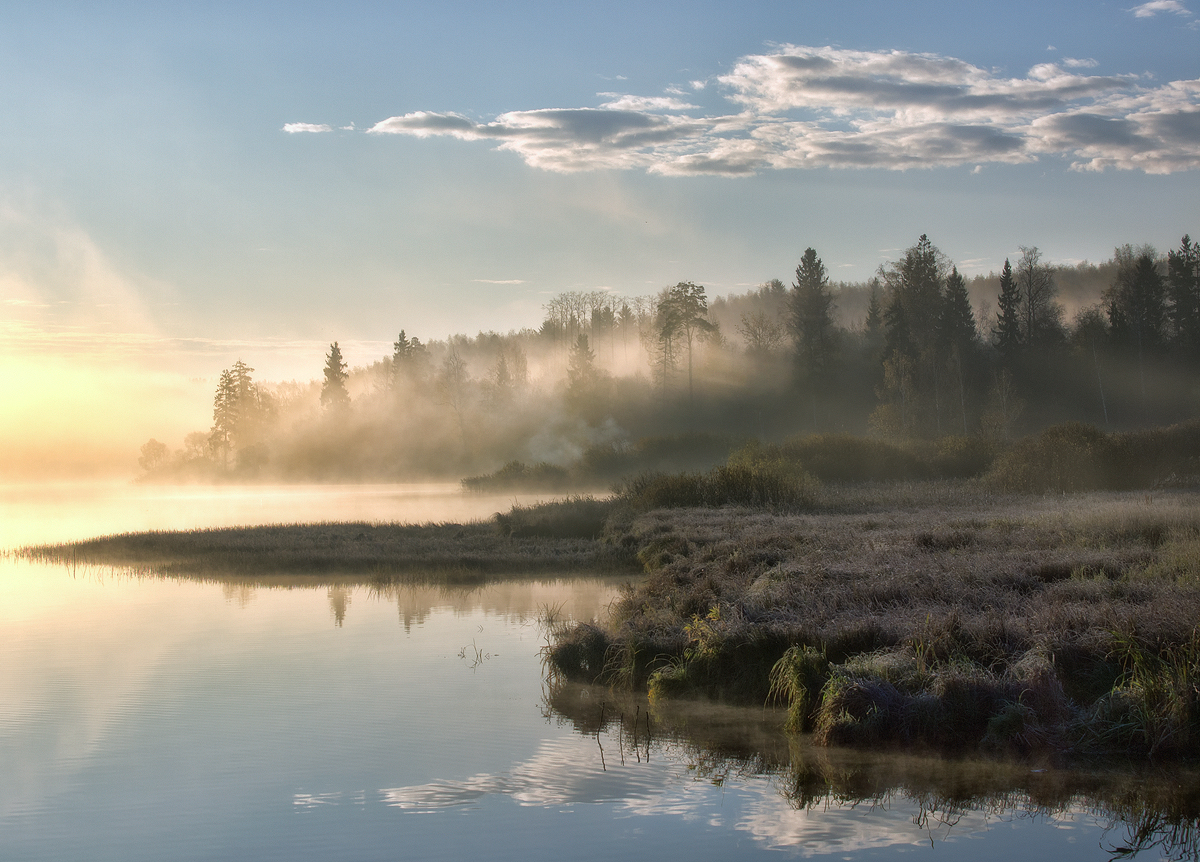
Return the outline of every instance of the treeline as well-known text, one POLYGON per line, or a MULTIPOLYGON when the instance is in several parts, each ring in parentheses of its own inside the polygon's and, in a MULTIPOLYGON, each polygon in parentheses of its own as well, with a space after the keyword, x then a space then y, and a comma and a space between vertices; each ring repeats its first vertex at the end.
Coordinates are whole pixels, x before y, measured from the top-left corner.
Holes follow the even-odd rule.
MULTIPOLYGON (((807 248, 789 285, 776 278, 745 294, 709 299, 703 286, 684 281, 649 297, 621 297, 605 291, 563 293, 547 302, 538 328, 422 341, 401 330, 390 355, 349 370, 335 341, 325 358, 323 379, 304 384, 265 384, 252 379, 253 368, 241 361, 223 372, 215 393, 211 429, 192 433, 176 452, 154 439, 143 446, 141 464, 148 477, 205 479, 354 480, 456 478, 506 468, 514 479, 523 471, 574 470, 587 453, 613 451, 631 464, 638 448, 701 431, 728 440, 780 440, 800 434, 839 432, 897 440, 933 440, 952 435, 1001 442, 1060 422, 1077 421, 1112 430, 1168 424, 1196 416, 1200 394, 1193 383, 1200 354, 1200 249, 1187 237, 1165 256, 1148 247, 1121 246, 1107 263, 1053 267, 1031 246, 997 272, 968 280, 925 235, 867 283, 832 283, 817 250, 807 248)), ((719 464, 730 447, 716 445, 709 461, 719 464)))

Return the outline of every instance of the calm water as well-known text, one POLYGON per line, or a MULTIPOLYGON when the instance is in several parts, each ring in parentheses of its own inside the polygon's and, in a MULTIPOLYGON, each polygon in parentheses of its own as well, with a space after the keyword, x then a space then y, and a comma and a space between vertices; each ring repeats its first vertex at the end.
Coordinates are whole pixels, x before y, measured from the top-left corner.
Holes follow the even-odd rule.
MULTIPOLYGON (((475 590, 298 585, 280 589, 135 577, 107 570, 67 571, 0 557, 0 859, 517 859, 814 857, 861 859, 906 855, 945 859, 1108 859, 1135 828, 1083 796, 1044 788, 1047 776, 1018 766, 999 778, 936 762, 814 751, 773 731, 779 717, 762 711, 650 705, 600 689, 557 684, 543 673, 538 615, 548 605, 580 619, 602 614, 619 585, 599 580, 506 582, 475 590), (973 782, 999 789, 989 795, 963 789, 973 782)), ((140 489, 89 521, 85 509, 111 491, 54 499, 55 525, 31 523, 25 538, 6 525, 9 544, 137 528, 140 489)), ((279 491, 286 512, 264 507, 249 520, 287 522, 319 509, 324 517, 387 518, 388 491, 343 489, 305 489, 303 503, 279 491)), ((230 499, 247 512, 253 495, 224 490, 197 505, 196 524, 232 517, 230 499)), ((159 505, 146 516, 175 527, 159 505)), ((1160 858, 1160 846, 1138 858, 1160 858)))

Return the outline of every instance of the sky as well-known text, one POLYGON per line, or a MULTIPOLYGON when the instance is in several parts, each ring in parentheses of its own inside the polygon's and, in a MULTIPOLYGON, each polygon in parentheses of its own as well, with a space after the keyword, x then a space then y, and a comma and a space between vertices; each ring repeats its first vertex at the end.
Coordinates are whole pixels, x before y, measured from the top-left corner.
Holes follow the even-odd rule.
MULTIPOLYGON (((9 404, 0 439, 39 428, 70 428, 120 398, 131 418, 148 403, 188 403, 238 357, 273 380, 318 377, 327 343, 338 340, 352 366, 386 355, 400 328, 425 340, 539 325, 545 301, 565 290, 605 290, 636 297, 686 279, 705 286, 710 296, 741 292, 771 278, 789 279, 806 246, 816 248, 834 279, 863 280, 926 233, 967 275, 995 270, 1023 246, 1037 246, 1051 263, 1106 260, 1119 243, 1150 243, 1165 251, 1200 224, 1200 1, 969 3, 619 3, 9 2, 0 11, 0 396, 9 404)), ((212 406, 203 394, 194 422, 212 406)))

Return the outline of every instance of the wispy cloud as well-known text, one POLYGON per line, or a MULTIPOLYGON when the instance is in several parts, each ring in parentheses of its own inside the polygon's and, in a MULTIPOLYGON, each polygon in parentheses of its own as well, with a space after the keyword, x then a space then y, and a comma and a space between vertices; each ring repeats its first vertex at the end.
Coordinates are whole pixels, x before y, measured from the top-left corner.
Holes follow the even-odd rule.
POLYGON ((1063 64, 1069 68, 1093 68, 1099 65, 1095 59, 1089 58, 1063 58, 1063 64))
POLYGON ((600 97, 611 99, 600 106, 605 109, 616 110, 655 111, 683 110, 694 109, 698 107, 681 100, 670 97, 645 97, 606 92, 596 94, 600 97))
POLYGON ((920 168, 1030 162, 1045 157, 1064 157, 1080 170, 1131 169, 1160 174, 1200 167, 1200 79, 1155 86, 1139 75, 1088 75, 1078 71, 1096 66, 1089 58, 1036 65, 1023 76, 1005 77, 957 58, 899 51, 863 51, 784 45, 771 52, 743 57, 714 82, 734 109, 724 114, 702 115, 700 109, 673 96, 641 96, 602 92, 600 107, 548 108, 508 112, 481 123, 460 114, 419 111, 385 119, 368 130, 373 134, 447 135, 465 140, 490 141, 521 156, 530 166, 562 172, 608 169, 639 169, 667 175, 714 174, 736 175, 785 168, 920 168))
POLYGON ((333 130, 331 126, 326 124, 296 123, 286 123, 283 127, 283 131, 291 134, 300 133, 315 133, 330 132, 333 130))
POLYGON ((1180 0, 1152 0, 1129 10, 1137 17, 1142 18, 1153 17, 1160 13, 1172 13, 1187 16, 1192 14, 1180 0))

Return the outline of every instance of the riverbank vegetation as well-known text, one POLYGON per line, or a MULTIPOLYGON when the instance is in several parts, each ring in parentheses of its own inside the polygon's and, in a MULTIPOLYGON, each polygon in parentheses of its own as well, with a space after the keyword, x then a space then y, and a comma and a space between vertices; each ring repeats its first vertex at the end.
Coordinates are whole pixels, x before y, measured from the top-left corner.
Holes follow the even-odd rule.
POLYGON ((359 572, 376 579, 420 572, 639 572, 604 621, 552 627, 548 661, 564 677, 646 691, 654 698, 695 697, 786 706, 788 727, 827 744, 919 746, 1082 757, 1118 752, 1156 759, 1200 754, 1200 422, 1108 434, 1075 422, 1053 427, 1004 447, 973 437, 897 443, 845 435, 806 436, 772 444, 749 442, 708 471, 645 473, 619 483, 608 497, 577 496, 497 513, 490 524, 407 526, 358 524, 273 527, 122 536, 25 552, 43 559, 132 566, 167 574, 215 571, 359 572))
POLYGON ((476 583, 509 575, 630 573, 634 565, 628 552, 579 533, 531 538, 499 532, 494 525, 481 523, 412 525, 339 522, 124 534, 24 549, 19 554, 31 559, 73 566, 107 566, 162 576, 269 580, 274 576, 311 576, 321 582, 353 580, 375 584, 409 580, 425 582, 476 583))

